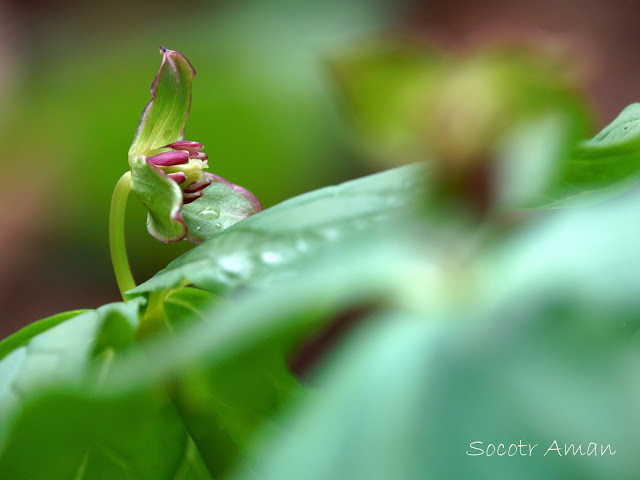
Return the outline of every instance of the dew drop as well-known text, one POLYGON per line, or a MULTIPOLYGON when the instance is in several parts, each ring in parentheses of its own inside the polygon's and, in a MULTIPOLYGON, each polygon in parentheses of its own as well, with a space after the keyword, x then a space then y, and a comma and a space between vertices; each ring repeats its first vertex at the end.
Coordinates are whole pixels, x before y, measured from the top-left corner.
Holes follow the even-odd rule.
POLYGON ((403 198, 399 196, 388 196, 386 200, 387 205, 391 207, 397 207, 402 206, 405 202, 403 198))
POLYGON ((296 242, 296 249, 300 252, 304 252, 302 253, 309 251, 310 247, 308 242, 302 239, 298 239, 296 242))
POLYGON ((215 209, 209 208, 207 208, 198 213, 198 216, 204 219, 209 220, 213 220, 218 218, 219 216, 219 211, 215 209))
POLYGON ((239 276, 246 272, 250 267, 245 257, 234 255, 236 256, 225 256, 219 259, 218 262, 219 267, 227 274, 234 276, 239 276))
POLYGON ((260 254, 260 257, 263 263, 271 265, 280 263, 282 260, 282 258, 280 254, 276 252, 270 251, 265 251, 260 254))
POLYGON ((341 235, 338 229, 334 228, 329 228, 325 229, 321 232, 324 237, 328 240, 334 240, 339 239, 341 235))

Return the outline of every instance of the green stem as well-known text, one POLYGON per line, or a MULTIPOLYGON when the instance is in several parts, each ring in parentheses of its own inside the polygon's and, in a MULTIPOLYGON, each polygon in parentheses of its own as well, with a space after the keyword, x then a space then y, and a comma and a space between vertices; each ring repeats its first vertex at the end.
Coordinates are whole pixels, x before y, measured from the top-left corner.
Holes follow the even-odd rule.
POLYGON ((127 201, 130 190, 131 172, 126 172, 119 180, 114 189, 111 205, 109 223, 109 236, 111 259, 118 287, 120 291, 122 298, 126 301, 124 293, 129 290, 135 288, 136 285, 130 268, 126 250, 125 233, 125 218, 127 201))

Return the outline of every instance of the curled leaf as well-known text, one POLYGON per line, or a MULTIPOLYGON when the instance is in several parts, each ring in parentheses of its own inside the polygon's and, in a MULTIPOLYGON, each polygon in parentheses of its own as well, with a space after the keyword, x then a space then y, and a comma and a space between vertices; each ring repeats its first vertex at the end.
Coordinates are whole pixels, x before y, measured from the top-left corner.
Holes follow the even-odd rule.
POLYGON ((160 241, 167 242, 182 240, 185 236, 187 231, 182 215, 181 210, 183 203, 181 190, 177 183, 159 168, 150 163, 149 158, 140 155, 133 158, 131 163, 132 175, 131 188, 148 212, 147 227, 150 234, 160 241))

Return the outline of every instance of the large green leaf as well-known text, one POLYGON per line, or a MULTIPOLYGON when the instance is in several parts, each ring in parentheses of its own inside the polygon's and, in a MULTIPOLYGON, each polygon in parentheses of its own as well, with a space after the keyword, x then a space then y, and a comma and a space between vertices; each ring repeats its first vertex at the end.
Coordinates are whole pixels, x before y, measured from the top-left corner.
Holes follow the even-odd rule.
POLYGON ((313 256, 324 245, 334 245, 356 234, 376 230, 391 230, 404 219, 411 218, 425 185, 425 170, 421 163, 391 170, 334 186, 328 187, 293 198, 238 223, 179 258, 151 279, 130 292, 136 294, 188 283, 210 289, 239 285, 254 280, 267 273, 280 272, 284 275, 290 274, 290 269, 296 261, 313 256))
MULTIPOLYGON (((301 279, 290 281, 270 292, 260 291, 243 298, 221 300, 202 314, 196 305, 207 297, 191 289, 183 293, 175 292, 168 297, 168 313, 180 315, 187 311, 205 320, 182 322, 177 334, 147 340, 142 351, 132 350, 114 360, 113 367, 104 374, 100 388, 91 390, 94 397, 125 398, 138 392, 153 390, 168 385, 175 404, 210 471, 221 476, 248 452, 257 428, 273 424, 273 417, 283 407, 302 393, 285 365, 286 352, 304 335, 321 327, 331 320, 333 314, 353 302, 384 302, 389 295, 387 290, 405 283, 389 275, 388 265, 412 266, 399 245, 392 247, 398 256, 388 258, 383 249, 369 249, 357 244, 334 257, 328 266, 326 261, 311 266, 301 279), (354 268, 344 269, 346 261, 354 268)), ((95 375, 102 375, 97 366, 95 375)))
MULTIPOLYGON (((153 345, 142 355, 127 358, 115 368, 108 387, 120 392, 144 382, 159 382, 195 366, 224 369, 265 343, 283 340, 294 332, 308 333, 326 324, 337 310, 367 302, 377 302, 389 309, 401 305, 419 313, 410 317, 392 316, 372 340, 355 341, 353 350, 335 360, 336 379, 328 381, 326 394, 302 407, 301 415, 253 466, 255 475, 270 478, 315 478, 388 478, 390 472, 403 472, 400 478, 439 478, 452 468, 452 478, 474 478, 473 472, 501 472, 519 478, 606 478, 598 468, 587 472, 577 457, 561 463, 533 458, 529 464, 487 462, 470 464, 464 453, 472 441, 517 442, 549 444, 553 441, 586 444, 592 441, 616 445, 635 445, 637 426, 624 420, 632 417, 638 391, 634 365, 640 360, 628 338, 640 311, 637 296, 640 226, 627 220, 638 210, 639 196, 626 196, 614 202, 581 210, 556 212, 506 241, 490 244, 489 262, 455 261, 477 253, 471 235, 457 235, 437 242, 423 237, 416 251, 392 234, 393 244, 355 237, 352 245, 319 252, 314 261, 300 262, 297 276, 274 283, 268 291, 255 291, 221 302, 209 313, 219 320, 208 326, 196 325, 178 337, 153 345), (593 384, 606 386, 594 394, 593 384), (594 424, 595 412, 604 419, 594 424), (604 230, 610 235, 593 235, 604 230), (354 455, 343 455, 346 448, 354 455)), ((625 479, 635 466, 629 449, 622 449, 619 466, 605 460, 603 466, 625 479)))
POLYGON ((361 332, 331 363, 319 386, 326 394, 303 405, 279 435, 265 437, 262 456, 237 478, 297 478, 304 471, 304 478, 496 478, 633 478, 639 465, 633 447, 639 440, 635 411, 640 391, 637 375, 640 359, 633 335, 639 328, 640 224, 631 220, 640 207, 640 194, 634 193, 605 204, 577 210, 558 211, 514 233, 507 240, 493 244, 479 266, 456 272, 456 283, 477 289, 476 295, 469 290, 449 302, 439 293, 440 302, 425 302, 417 315, 387 317, 373 329, 361 332), (474 441, 498 444, 539 444, 532 457, 472 457, 465 454, 474 441), (543 456, 556 439, 564 455, 565 444, 580 444, 585 454, 591 442, 612 446, 616 456, 594 457, 568 455, 560 459, 555 449, 543 456))
MULTIPOLYGON (((338 313, 356 306, 379 306, 388 308, 395 304, 428 304, 439 305, 442 301, 442 287, 437 283, 439 268, 434 257, 425 258, 425 243, 406 241, 394 236, 394 242, 381 242, 364 234, 339 248, 326 249, 313 258, 299 263, 297 274, 291 278, 282 278, 269 288, 243 291, 219 301, 203 315, 208 321, 195 323, 183 329, 180 335, 158 338, 147 343, 143 352, 132 351, 119 359, 109 373, 104 387, 113 392, 126 392, 145 384, 158 384, 178 378, 186 372, 229 371, 229 380, 234 381, 232 372, 254 371, 259 375, 266 373, 258 368, 261 360, 266 368, 277 358, 308 335, 326 326, 338 313)), ((238 405, 254 399, 239 398, 238 405)), ((451 241, 441 246, 450 250, 451 241)), ((248 387, 240 384, 237 391, 248 387)))
POLYGON ((484 478, 555 479, 578 478, 590 479, 633 478, 639 468, 634 446, 640 441, 640 425, 634 412, 640 397, 640 382, 637 377, 640 360, 637 345, 621 339, 614 328, 602 323, 596 331, 582 328, 583 318, 557 310, 554 314, 544 308, 527 318, 504 317, 477 325, 481 317, 463 319, 429 315, 392 315, 357 335, 330 364, 318 383, 324 394, 311 399, 288 418, 286 429, 263 440, 261 456, 233 479, 372 479, 484 478), (530 456, 526 446, 522 454, 482 456, 467 455, 473 442, 488 444, 537 444, 530 456), (591 441, 597 443, 597 456, 565 455, 565 444, 580 444, 585 454, 591 441), (616 455, 601 455, 600 445, 610 445, 616 455), (560 446, 562 458, 554 450, 544 455, 556 440, 560 446))

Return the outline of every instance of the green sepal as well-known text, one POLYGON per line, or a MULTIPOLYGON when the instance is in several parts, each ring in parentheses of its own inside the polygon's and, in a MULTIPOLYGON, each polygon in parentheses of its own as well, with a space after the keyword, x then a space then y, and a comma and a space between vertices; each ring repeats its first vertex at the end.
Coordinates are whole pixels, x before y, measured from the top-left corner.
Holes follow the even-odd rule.
POLYGON ((186 237, 187 229, 181 211, 183 200, 182 192, 177 183, 156 167, 148 162, 146 157, 140 155, 131 159, 132 176, 131 189, 139 200, 148 211, 147 226, 149 233, 158 240, 164 242, 178 241, 186 237))
POLYGON ((144 109, 132 144, 129 151, 129 161, 131 162, 136 155, 145 155, 154 150, 158 149, 183 138, 184 129, 190 109, 192 80, 195 75, 195 70, 187 59, 178 52, 162 48, 163 60, 157 75, 152 83, 151 92, 152 100, 144 109))
POLYGON ((261 205, 255 196, 250 192, 242 187, 235 185, 216 175, 206 173, 206 176, 212 180, 211 184, 203 190, 203 196, 194 202, 183 207, 182 211, 188 231, 187 240, 197 244, 210 238, 241 220, 261 211, 261 205))

